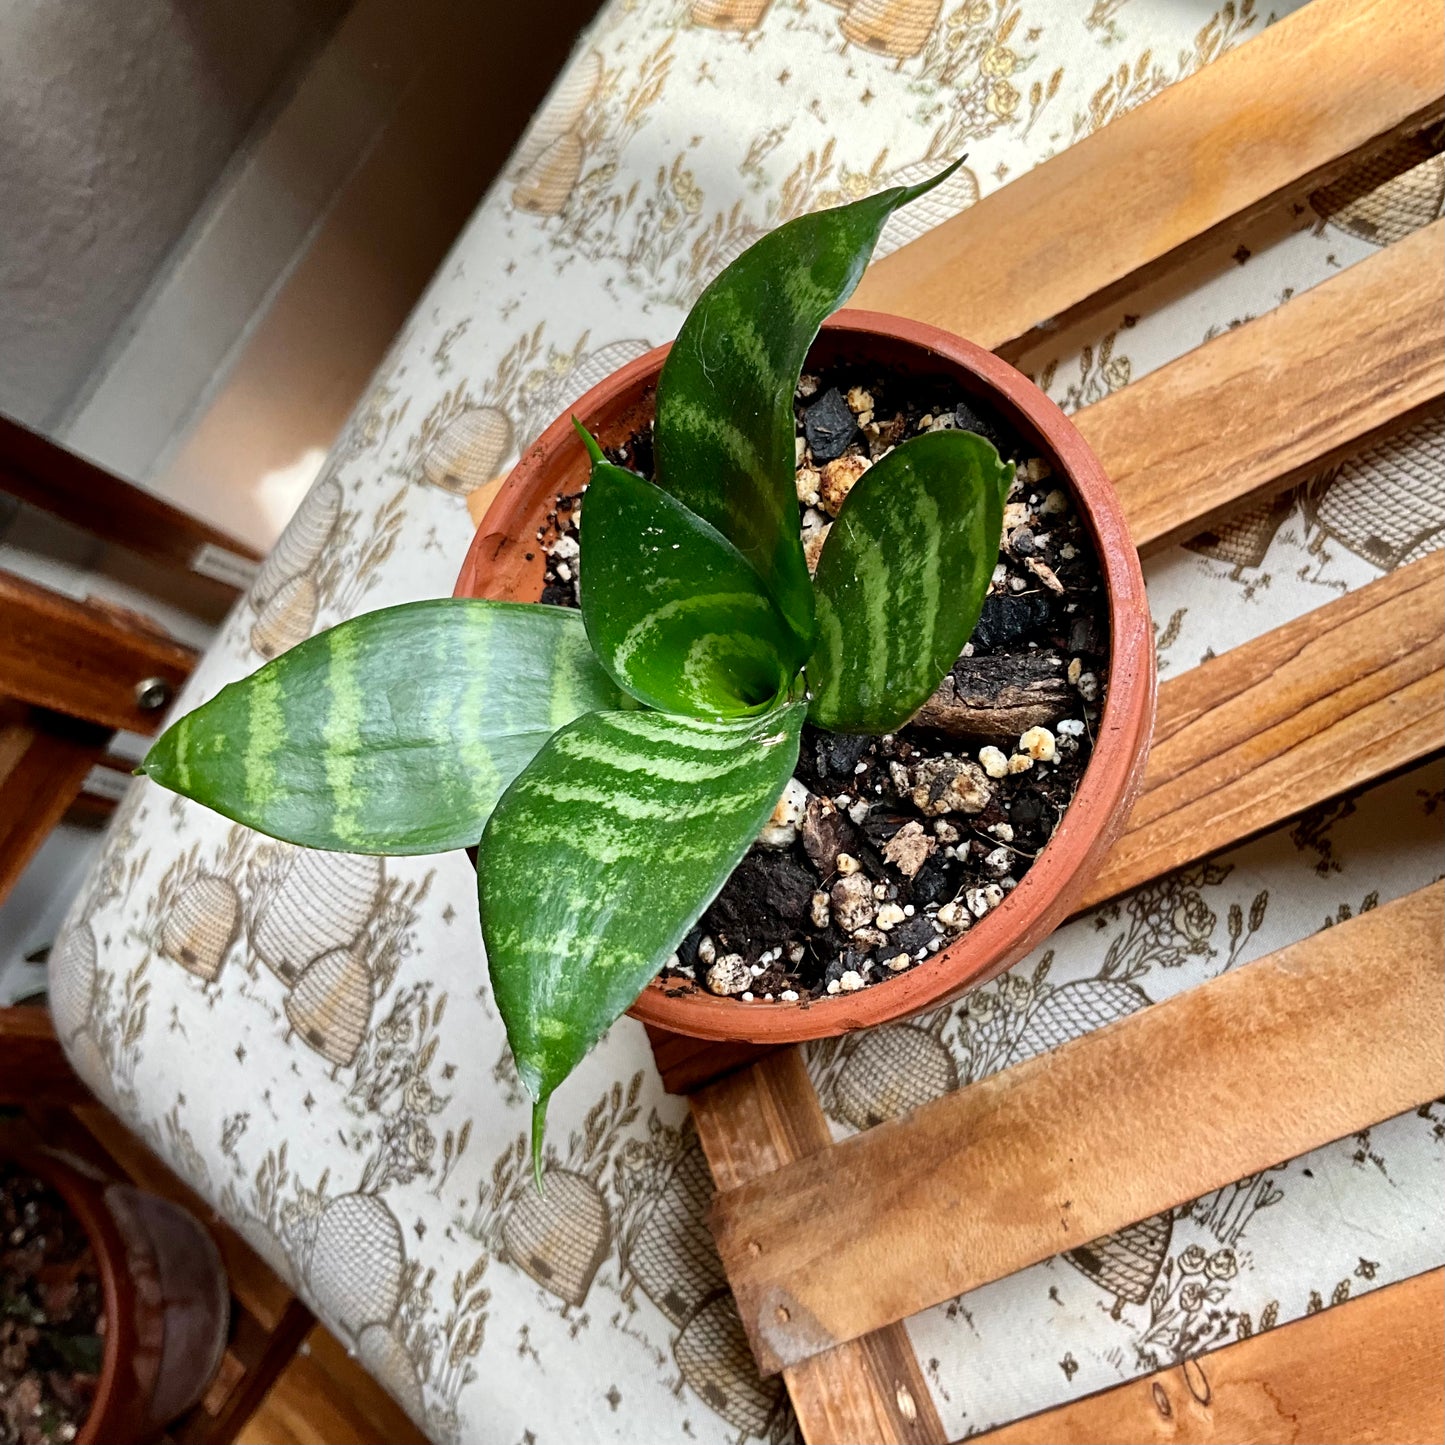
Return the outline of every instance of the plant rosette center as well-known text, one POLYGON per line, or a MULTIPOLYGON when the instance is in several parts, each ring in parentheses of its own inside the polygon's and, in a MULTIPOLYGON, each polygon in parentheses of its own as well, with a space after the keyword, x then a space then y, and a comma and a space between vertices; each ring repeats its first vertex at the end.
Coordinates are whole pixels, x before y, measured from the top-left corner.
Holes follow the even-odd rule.
MULTIPOLYGON (((814 568, 852 486, 889 450, 914 436, 957 429, 984 434, 1017 469, 1004 507, 1003 542, 973 636, 918 715, 892 734, 836 734, 805 724, 794 774, 757 840, 663 968, 666 989, 696 989, 745 1004, 795 1004, 865 989, 923 965, 1001 903, 1030 869, 1068 807, 1090 757, 1102 710, 1109 649, 1106 591, 1099 559, 1069 489, 1037 447, 954 380, 914 378, 865 361, 814 365, 811 358, 794 395, 795 475, 805 559, 814 568)), ((544 511, 539 546, 545 561, 539 600, 575 610, 580 606, 584 553, 580 540, 586 482, 544 511)), ((650 424, 605 453, 607 461, 651 478, 654 451, 650 424)), ((944 577, 938 606, 952 606, 951 578, 944 577)))

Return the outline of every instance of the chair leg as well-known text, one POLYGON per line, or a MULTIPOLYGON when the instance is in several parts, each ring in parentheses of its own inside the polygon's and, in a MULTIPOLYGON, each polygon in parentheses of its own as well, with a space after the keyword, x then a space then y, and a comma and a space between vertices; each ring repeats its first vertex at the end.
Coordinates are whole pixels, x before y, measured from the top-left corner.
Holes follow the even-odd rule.
POLYGON ((3 902, 35 852, 78 795, 90 769, 103 754, 111 735, 110 730, 39 709, 0 704, 0 815, 0 902, 3 902))

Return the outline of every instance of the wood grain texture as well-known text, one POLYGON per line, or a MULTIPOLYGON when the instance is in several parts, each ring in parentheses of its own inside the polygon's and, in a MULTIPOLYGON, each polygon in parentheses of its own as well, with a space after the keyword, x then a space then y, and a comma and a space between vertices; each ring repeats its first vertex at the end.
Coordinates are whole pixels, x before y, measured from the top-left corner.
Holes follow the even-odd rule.
MULTIPOLYGON (((29 862, 80 793, 90 768, 100 759, 111 736, 110 730, 38 709, 6 707, 0 715, 0 903, 7 897, 29 862)), ((4 691, 4 673, 0 669, 0 691, 4 691)))
MULTIPOLYGON (((815 1354, 783 1374, 804 1438, 812 1445, 866 1441, 885 1445, 940 1445, 947 1438, 902 1324, 894 1322, 862 1340, 853 1340, 815 1354)), ((692 1096, 693 1117, 717 1187, 727 1191, 766 1177, 787 1164, 831 1149, 831 1134, 798 1049, 772 1053, 747 1071, 734 1074, 692 1096)))
POLYGON ((0 570, 0 694, 110 728, 153 734, 165 710, 145 711, 137 705, 135 688, 142 680, 161 678, 173 694, 194 668, 198 654, 117 609, 76 600, 0 570))
POLYGON ((1231 1442, 1307 1442, 1318 1445, 1432 1445, 1445 1437, 1445 1396, 1440 1367, 1445 1348, 1445 1273, 1438 1269, 1392 1285, 1169 1369, 971 1438, 978 1445, 1109 1445, 1122 1441, 1182 1445, 1225 1445, 1231 1442))
MULTIPOLYGON (((210 546, 252 565, 260 561, 260 554, 243 542, 199 520, 9 418, 0 415, 0 490, 105 540, 117 544, 168 569, 194 575, 192 565, 202 548, 210 546)), ((232 598, 238 589, 212 583, 232 598)))
POLYGON ((667 1092, 689 1094, 727 1075, 756 1063, 776 1050, 742 1041, 716 1041, 697 1039, 675 1033, 647 1024, 645 1028, 654 1061, 667 1092))
POLYGON ((1081 411, 1074 420, 1118 489, 1136 545, 1144 552, 1190 536, 1247 499, 1278 492, 1376 438, 1407 424, 1445 397, 1445 220, 1440 220, 1247 323, 1223 334, 1081 411))
POLYGON ((49 1013, 44 1007, 20 1005, 0 1009, 0 1107, 22 1107, 42 1099, 54 1104, 65 1106, 90 1101, 90 1093, 71 1067, 58 1041, 49 1013))
POLYGON ((318 1324, 313 1327, 299 1350, 234 1436, 236 1445, 384 1445, 426 1445, 426 1438, 336 1338, 318 1324))
POLYGON ((1160 688, 1158 712, 1143 794, 1080 905, 1086 908, 1276 825, 1306 809, 1438 752, 1445 737, 1445 636, 1440 621, 1445 552, 1435 552, 1167 682, 1160 688))
POLYGON ((1209 246, 1280 202, 1327 183, 1445 114, 1445 41, 1435 0, 1316 0, 873 266, 859 287, 853 304, 937 324, 993 349, 1016 352, 1044 327, 1063 326, 1086 305, 1094 310, 1209 246))
MULTIPOLYGON (((1082 910, 1256 835, 1318 804, 1419 761, 1440 749, 1445 733, 1445 640, 1440 621, 1445 552, 1435 552, 1162 684, 1144 789, 1125 829, 1080 900, 1082 910)), ((748 1045, 720 1045, 653 1034, 654 1053, 669 1090, 687 1092, 756 1058, 748 1045)))
POLYGON ((1445 1090, 1445 885, 1435 884, 928 1104, 904 1119, 887 1123, 716 1196, 710 1217, 740 1314, 764 1373, 774 1372, 1044 1259, 1433 1099, 1445 1090))

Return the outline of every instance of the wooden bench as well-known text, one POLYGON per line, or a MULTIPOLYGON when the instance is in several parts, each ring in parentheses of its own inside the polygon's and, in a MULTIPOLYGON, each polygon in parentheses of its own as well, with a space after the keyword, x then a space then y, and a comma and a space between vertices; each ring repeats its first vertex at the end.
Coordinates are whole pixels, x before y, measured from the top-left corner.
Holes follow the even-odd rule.
MULTIPOLYGON (((783 1376, 806 1441, 941 1442, 946 1438, 902 1322, 918 1311, 1445 1093, 1445 935, 1437 884, 835 1145, 798 1049, 769 1053, 653 1036, 668 1087, 687 1093, 718 1192, 711 1217, 725 1268, 761 1370, 783 1376), (1209 1147, 1161 1148, 1160 1118, 1184 1096, 1214 1099, 1209 1147), (1151 1089, 1124 1090, 1147 1067, 1151 1089)), ((1366 160, 1390 156, 1445 116, 1445 37, 1437 6, 1412 0, 1319 0, 871 268, 856 303, 947 326, 1013 355, 1045 328, 1085 315, 1366 160)), ((1445 393, 1445 220, 1422 230, 1082 411, 1075 419, 1116 482, 1141 551, 1184 538, 1438 408, 1445 393)), ((1445 741, 1444 553, 1435 552, 1164 684, 1144 795, 1085 901, 1095 905, 1427 758, 1445 741)), ((1444 1287, 1439 1270, 1187 1363, 977 1438, 995 1440, 1439 1440, 1445 1427, 1440 1371, 1444 1287)))

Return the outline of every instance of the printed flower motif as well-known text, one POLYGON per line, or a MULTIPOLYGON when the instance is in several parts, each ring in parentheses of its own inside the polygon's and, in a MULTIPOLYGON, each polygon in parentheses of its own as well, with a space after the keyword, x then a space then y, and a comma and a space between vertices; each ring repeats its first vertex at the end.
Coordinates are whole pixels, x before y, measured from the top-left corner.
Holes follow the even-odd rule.
POLYGON ((1173 915, 1175 929, 1187 940, 1191 952, 1202 953, 1206 951, 1217 922, 1216 916, 1198 893, 1191 892, 1184 895, 1173 915))
POLYGON ((1197 1281, 1188 1281, 1182 1287, 1179 1294, 1179 1304, 1186 1312, 1192 1312, 1200 1308, 1205 1299, 1205 1293, 1204 1286, 1197 1281))
POLYGON ((1179 1267, 1184 1274, 1193 1274, 1202 1272, 1206 1266, 1208 1258, 1203 1248, 1197 1244, 1191 1244, 1178 1257, 1179 1267))
POLYGON ((1212 1280, 1225 1281, 1233 1279, 1238 1273, 1237 1260, 1233 1248, 1226 1247, 1218 1250, 1210 1256, 1206 1264, 1206 1272, 1212 1280))
POLYGON ((691 172, 675 165, 672 174, 673 188, 687 215, 696 215, 700 211, 704 195, 691 172))
POLYGON ((435 1149, 436 1139, 428 1126, 420 1121, 415 1121, 412 1126, 408 1141, 411 1154, 418 1165, 426 1165, 435 1149))
POLYGON ((1021 98, 1018 90, 1006 81, 998 80, 986 100, 986 109, 992 114, 1002 120, 1010 119, 1016 111, 1021 98))
POLYGON ((993 9, 987 0, 973 0, 973 3, 969 4, 964 12, 968 24, 975 26, 985 23, 990 17, 993 9))
POLYGON ((980 1024, 987 1023, 993 1016, 997 1008, 998 998, 994 992, 981 990, 969 996, 967 1000, 967 1011, 970 1018, 980 1024))
POLYGON ((435 1096, 428 1080, 423 1076, 418 1075, 412 1078, 405 1088, 403 1097, 406 1108, 417 1113, 425 1113, 434 1112, 435 1096))
POLYGON ((1003 80, 1014 74, 1018 67, 1018 58, 1014 52, 1004 46, 992 46, 985 54, 979 65, 983 73, 993 78, 1003 80))
POLYGON ((998 985, 1003 1004, 1013 1013, 1021 1013, 1026 1011, 1033 999, 1033 988, 1030 980, 1024 977, 1010 974, 1003 977, 998 985))

